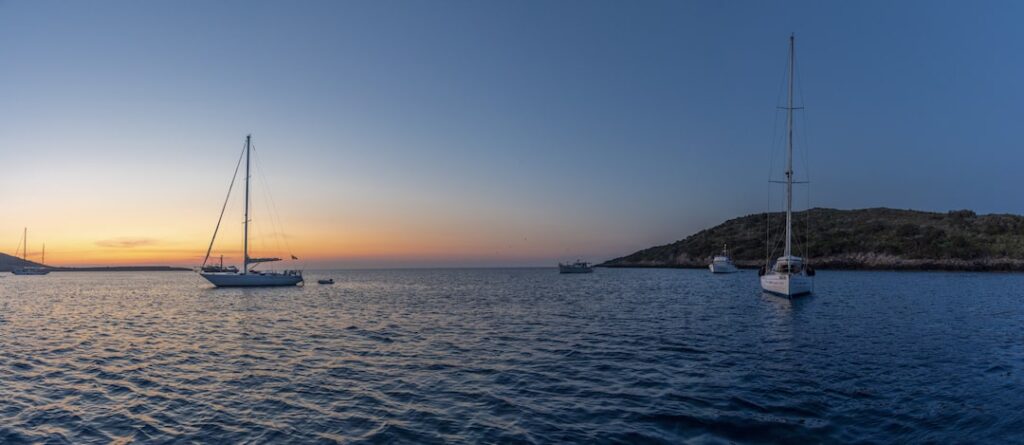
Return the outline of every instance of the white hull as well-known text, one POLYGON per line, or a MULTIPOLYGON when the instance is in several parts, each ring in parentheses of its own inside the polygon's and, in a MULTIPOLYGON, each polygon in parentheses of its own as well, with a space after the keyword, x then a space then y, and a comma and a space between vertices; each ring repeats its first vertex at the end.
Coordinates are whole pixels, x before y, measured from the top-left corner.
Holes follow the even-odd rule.
POLYGON ((15 269, 10 272, 14 275, 46 275, 51 271, 44 269, 15 269))
POLYGON ((721 274, 734 273, 740 270, 732 264, 726 263, 713 263, 709 265, 710 272, 717 274, 721 274))
POLYGON ((560 267, 559 269, 561 274, 573 274, 590 273, 594 272, 592 268, 587 268, 565 267, 560 267))
POLYGON ((802 274, 771 273, 761 276, 761 286, 764 291, 775 294, 789 297, 810 294, 813 290, 813 278, 802 274))
POLYGON ((259 287, 282 286, 293 286, 302 282, 303 278, 299 275, 267 274, 262 275, 254 273, 245 274, 223 273, 201 273, 199 274, 217 287, 259 287))

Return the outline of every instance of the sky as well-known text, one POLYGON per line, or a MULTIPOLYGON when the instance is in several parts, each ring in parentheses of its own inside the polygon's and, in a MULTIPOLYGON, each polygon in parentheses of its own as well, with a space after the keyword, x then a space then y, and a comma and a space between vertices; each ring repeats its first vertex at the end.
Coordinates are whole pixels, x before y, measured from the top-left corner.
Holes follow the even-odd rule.
MULTIPOLYGON (((967 208, 982 213, 1024 213, 1020 177, 1024 160, 1020 131, 1024 108, 1024 4, 1019 2, 869 1, 644 1, 302 1, 101 1, 0 1, 0 251, 14 253, 24 228, 29 227, 29 255, 37 258, 45 241, 47 262, 54 265, 199 264, 205 253, 246 134, 252 134, 260 164, 253 202, 260 236, 253 254, 296 254, 308 268, 496 266, 551 265, 560 260, 605 260, 679 239, 734 217, 778 208, 779 193, 766 182, 781 175, 780 129, 788 35, 797 35, 797 63, 797 178, 811 179, 797 205, 840 208, 889 207, 939 211, 967 208)), ((213 254, 237 261, 241 226, 240 199, 231 203, 213 254)))

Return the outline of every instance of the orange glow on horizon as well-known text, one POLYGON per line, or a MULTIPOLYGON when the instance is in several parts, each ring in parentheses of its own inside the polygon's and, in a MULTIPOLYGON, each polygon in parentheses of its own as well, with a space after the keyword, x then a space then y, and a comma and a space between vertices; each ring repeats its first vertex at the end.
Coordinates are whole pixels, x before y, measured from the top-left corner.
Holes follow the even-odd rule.
MULTIPOLYGON (((420 261, 493 260, 524 261, 540 258, 566 258, 577 254, 556 251, 550 246, 565 244, 564 240, 546 239, 531 240, 521 235, 494 236, 486 231, 475 232, 459 226, 408 228, 397 225, 377 224, 376 227, 349 227, 336 230, 324 227, 300 227, 301 236, 289 236, 290 251, 283 247, 264 247, 258 239, 250 244, 250 256, 275 256, 286 258, 293 253, 303 262, 322 263, 362 261, 420 261)), ((107 236, 102 232, 90 237, 82 232, 71 234, 52 228, 31 230, 29 234, 29 260, 39 261, 41 240, 46 239, 46 264, 53 266, 113 266, 158 265, 189 267, 200 265, 210 239, 198 231, 180 234, 170 233, 141 236, 107 236)), ((223 255, 226 264, 239 264, 241 257, 240 241, 219 242, 211 253, 211 261, 216 261, 223 255)), ((14 244, 3 252, 14 254, 14 244)))

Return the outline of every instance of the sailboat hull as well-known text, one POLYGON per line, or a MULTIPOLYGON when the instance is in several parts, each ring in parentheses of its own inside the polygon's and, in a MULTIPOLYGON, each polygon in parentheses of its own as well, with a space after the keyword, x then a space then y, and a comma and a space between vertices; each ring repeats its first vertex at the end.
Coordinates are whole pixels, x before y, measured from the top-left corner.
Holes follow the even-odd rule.
POLYGON ((761 286, 764 291, 781 296, 791 297, 809 294, 813 291, 813 278, 802 274, 782 274, 772 273, 761 276, 761 286))
POLYGON ((709 264, 710 271, 715 274, 724 274, 735 273, 740 270, 732 264, 728 263, 716 263, 709 264))
POLYGON ((217 287, 264 287, 287 286, 295 286, 303 281, 302 275, 262 274, 251 273, 247 274, 217 273, 200 273, 201 276, 217 287))
POLYGON ((47 275, 50 271, 46 269, 15 269, 10 272, 14 275, 47 275))

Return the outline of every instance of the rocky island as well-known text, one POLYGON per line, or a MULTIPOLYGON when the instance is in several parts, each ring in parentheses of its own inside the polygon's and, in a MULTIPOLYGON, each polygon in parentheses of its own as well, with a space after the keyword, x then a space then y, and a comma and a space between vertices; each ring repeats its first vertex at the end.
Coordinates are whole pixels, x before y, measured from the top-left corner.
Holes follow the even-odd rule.
POLYGON ((29 267, 41 267, 50 269, 51 271, 72 272, 120 272, 125 271, 130 272, 153 271, 187 271, 192 269, 182 267, 164 266, 110 266, 88 267, 56 267, 25 260, 8 254, 0 253, 0 272, 9 272, 14 269, 29 267))
MULTIPOLYGON (((1024 216, 1004 214, 979 215, 969 210, 960 210, 944 213, 882 208, 847 210, 816 208, 794 214, 794 252, 807 258, 810 264, 819 269, 932 270, 975 271, 1024 271, 1024 216)), ((766 228, 770 221, 775 244, 785 220, 783 213, 760 213, 733 219, 670 244, 653 247, 603 263, 598 267, 653 267, 704 268, 726 243, 736 264, 741 267, 755 268, 764 264, 768 255, 766 251, 766 228)), ((778 256, 782 248, 776 248, 772 256, 778 256)))

